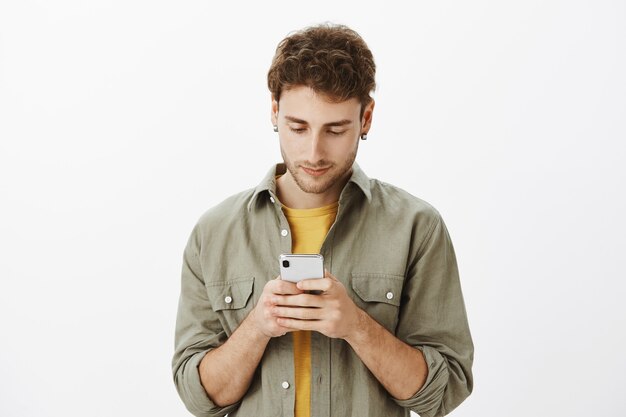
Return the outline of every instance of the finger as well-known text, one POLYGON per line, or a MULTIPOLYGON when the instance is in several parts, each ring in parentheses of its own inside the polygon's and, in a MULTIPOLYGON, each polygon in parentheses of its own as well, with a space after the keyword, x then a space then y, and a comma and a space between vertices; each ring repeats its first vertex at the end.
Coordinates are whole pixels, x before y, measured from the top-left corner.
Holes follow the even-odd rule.
POLYGON ((299 330, 283 326, 278 323, 276 319, 275 318, 276 326, 277 326, 279 331, 283 334, 280 335, 283 336, 288 333, 299 330))
POLYGON ((325 278, 329 278, 335 281, 337 281, 339 280, 326 269, 325 270, 325 278))
POLYGON ((332 286, 334 280, 327 278, 323 278, 319 279, 308 279, 298 282, 297 287, 298 288, 305 291, 309 290, 313 290, 328 291, 332 286))
POLYGON ((267 284, 272 294, 299 294, 303 293, 303 290, 298 289, 295 283, 287 281, 281 280, 271 280, 267 284))
POLYGON ((308 307, 323 307, 323 301, 320 297, 315 295, 307 294, 302 293, 297 295, 272 295, 271 300, 272 304, 277 305, 285 306, 308 307))
POLYGON ((272 314, 279 318, 292 318, 302 320, 318 320, 322 318, 321 315, 322 314, 321 309, 315 308, 286 307, 277 307, 272 307, 272 314))
POLYGON ((321 327, 321 321, 317 320, 302 320, 287 318, 277 318, 277 323, 281 326, 296 330, 314 330, 318 331, 321 327))

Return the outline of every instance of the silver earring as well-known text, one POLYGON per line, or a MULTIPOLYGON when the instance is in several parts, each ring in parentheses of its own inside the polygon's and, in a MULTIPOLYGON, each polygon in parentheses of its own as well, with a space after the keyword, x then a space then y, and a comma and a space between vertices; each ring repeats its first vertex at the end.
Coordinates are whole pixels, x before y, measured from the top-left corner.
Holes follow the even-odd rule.
POLYGON ((367 133, 363 133, 360 138, 362 139, 360 140, 367 140, 367 133))
POLYGON ((278 126, 277 125, 273 125, 273 128, 274 132, 278 132, 278 126))

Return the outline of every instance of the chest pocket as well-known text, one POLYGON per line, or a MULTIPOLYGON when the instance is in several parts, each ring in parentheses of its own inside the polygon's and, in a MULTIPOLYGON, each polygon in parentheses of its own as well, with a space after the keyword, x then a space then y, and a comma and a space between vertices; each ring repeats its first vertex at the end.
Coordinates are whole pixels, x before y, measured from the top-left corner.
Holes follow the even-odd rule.
POLYGON ((207 283, 206 288, 208 296, 213 310, 219 315, 221 324, 229 337, 244 319, 253 307, 253 303, 250 299, 253 292, 254 277, 242 277, 224 281, 207 283))
POLYGON ((388 330, 394 334, 398 321, 402 290, 404 281, 404 276, 373 273, 352 273, 352 288, 357 297, 354 298, 357 305, 388 330))

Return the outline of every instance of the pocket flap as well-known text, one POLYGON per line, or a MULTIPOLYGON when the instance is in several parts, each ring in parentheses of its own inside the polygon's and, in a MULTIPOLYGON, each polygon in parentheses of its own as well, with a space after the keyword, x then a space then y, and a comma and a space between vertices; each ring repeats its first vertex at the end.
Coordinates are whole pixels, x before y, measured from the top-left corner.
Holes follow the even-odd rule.
POLYGON ((365 302, 380 302, 396 306, 400 306, 402 289, 404 281, 404 277, 393 275, 370 273, 352 273, 352 287, 355 293, 365 302))
POLYGON ((248 277, 244 278, 238 278, 221 282, 207 283, 207 293, 214 311, 239 309, 244 307, 247 303, 253 291, 253 287, 254 277, 248 277))

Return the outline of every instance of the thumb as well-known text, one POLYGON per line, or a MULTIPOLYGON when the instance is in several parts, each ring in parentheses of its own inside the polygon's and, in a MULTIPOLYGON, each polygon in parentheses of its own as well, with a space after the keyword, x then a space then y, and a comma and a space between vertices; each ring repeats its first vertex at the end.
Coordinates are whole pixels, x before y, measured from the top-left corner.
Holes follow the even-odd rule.
POLYGON ((325 278, 327 278, 331 279, 335 281, 337 281, 339 280, 326 269, 325 270, 325 278))

